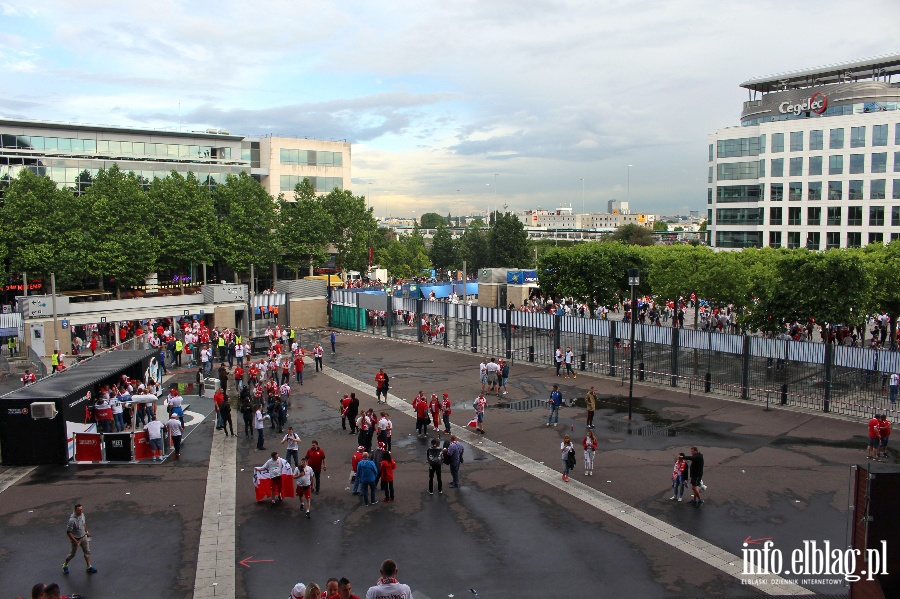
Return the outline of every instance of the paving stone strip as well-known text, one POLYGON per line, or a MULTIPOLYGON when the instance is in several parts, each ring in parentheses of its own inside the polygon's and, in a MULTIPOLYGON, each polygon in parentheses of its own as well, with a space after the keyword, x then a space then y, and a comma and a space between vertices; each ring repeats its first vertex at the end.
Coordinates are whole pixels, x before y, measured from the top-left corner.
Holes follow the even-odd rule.
MULTIPOLYGON (((770 595, 813 595, 812 591, 776 575, 767 575, 764 581, 760 583, 761 576, 742 574, 743 562, 742 558, 675 527, 574 479, 567 483, 562 480, 556 470, 529 458, 483 436, 470 432, 463 426, 453 423, 456 437, 480 450, 493 456, 625 523, 737 579, 770 595)), ((325 370, 325 374, 355 390, 374 397, 375 387, 329 368, 325 370)), ((394 410, 415 418, 415 412, 410 404, 389 392, 388 405, 394 410)))
POLYGON ((214 432, 210 456, 194 589, 193 599, 218 598, 235 599, 235 571, 236 565, 235 542, 236 468, 236 440, 214 432))
POLYGON ((25 477, 32 473, 36 469, 36 465, 29 467, 12 467, 0 473, 0 493, 12 486, 25 477))

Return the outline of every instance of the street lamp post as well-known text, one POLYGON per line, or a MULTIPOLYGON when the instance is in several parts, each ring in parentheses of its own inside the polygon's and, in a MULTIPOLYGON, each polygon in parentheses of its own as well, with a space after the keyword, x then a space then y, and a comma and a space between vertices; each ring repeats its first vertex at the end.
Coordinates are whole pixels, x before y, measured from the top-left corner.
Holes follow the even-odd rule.
POLYGON ((586 214, 585 213, 585 182, 584 178, 581 178, 582 186, 582 215, 586 214))
POLYGON ((629 211, 630 209, 630 168, 631 170, 632 166, 630 163, 628 166, 627 164, 627 188, 626 201, 629 205, 629 211))
POLYGON ((628 420, 631 421, 632 417, 633 391, 634 374, 635 334, 636 308, 636 289, 640 282, 640 273, 638 268, 630 268, 627 272, 629 286, 631 287, 631 306, 630 323, 631 327, 630 334, 630 367, 629 386, 628 409, 628 420))

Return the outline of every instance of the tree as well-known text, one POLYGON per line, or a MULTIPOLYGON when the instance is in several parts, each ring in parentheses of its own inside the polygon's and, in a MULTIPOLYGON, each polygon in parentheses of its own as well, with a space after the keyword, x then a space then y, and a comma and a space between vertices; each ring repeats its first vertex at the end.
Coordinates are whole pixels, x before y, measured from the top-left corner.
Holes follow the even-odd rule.
POLYGON ((891 349, 895 348, 897 315, 900 314, 900 295, 897 291, 900 287, 900 241, 894 241, 886 246, 879 243, 871 243, 861 250, 861 255, 872 283, 871 303, 867 308, 867 312, 875 314, 884 311, 891 315, 889 340, 891 340, 891 349))
POLYGON ((482 218, 478 217, 476 217, 470 224, 470 226, 474 226, 476 227, 483 228, 486 226, 482 218))
POLYGON ((425 271, 430 270, 431 265, 424 245, 424 241, 416 226, 411 234, 402 236, 389 242, 386 247, 378 251, 376 255, 379 264, 388 271, 392 277, 409 278, 422 275, 425 271))
POLYGON ((431 249, 429 255, 434 268, 440 271, 444 271, 456 267, 457 263, 457 249, 449 229, 445 226, 441 225, 437 229, 433 237, 431 249))
POLYGON ((214 252, 215 231, 211 224, 216 222, 215 204, 208 189, 202 188, 196 176, 191 172, 186 177, 173 170, 164 178, 156 178, 150 183, 148 195, 153 211, 154 230, 160 249, 158 267, 179 274, 186 272, 191 264, 212 263, 214 252))
POLYGON ((101 273, 114 278, 118 297, 122 286, 143 284, 148 276, 156 270, 160 247, 158 238, 150 225, 154 215, 153 207, 134 172, 125 173, 114 164, 111 168, 100 170, 83 196, 88 207, 87 229, 91 234, 90 250, 87 254, 86 263, 91 273, 101 273))
MULTIPOLYGON (((617 302, 622 295, 628 291, 627 278, 627 269, 636 267, 646 274, 646 260, 635 247, 618 243, 598 243, 588 242, 571 246, 550 249, 539 259, 538 276, 542 292, 553 297, 570 296, 587 300, 591 306, 598 305, 610 305, 617 302)), ((638 292, 649 293, 648 277, 643 274, 638 292)))
POLYGON ((78 196, 84 193, 93 183, 93 178, 90 171, 86 169, 84 169, 77 175, 73 189, 74 196, 78 196))
POLYGON ((436 229, 440 225, 445 223, 445 218, 436 213, 432 212, 428 212, 421 215, 419 222, 419 226, 424 229, 436 229))
POLYGON ((498 213, 488 234, 489 256, 491 265, 498 267, 514 267, 526 265, 529 261, 529 255, 528 236, 521 221, 514 215, 508 212, 504 214, 498 213))
POLYGON ((691 293, 696 293, 697 297, 707 297, 708 289, 707 281, 715 256, 714 251, 709 248, 685 245, 647 247, 644 254, 649 257, 649 272, 647 273, 653 293, 662 299, 675 301, 680 297, 689 297, 691 293))
POLYGON ((297 272, 304 267, 312 268, 316 264, 326 262, 328 258, 328 232, 334 229, 331 215, 319 199, 309 178, 304 178, 302 182, 298 183, 294 191, 294 201, 288 201, 279 195, 278 202, 279 240, 282 248, 281 263, 297 272))
POLYGON ((328 241, 336 249, 335 262, 337 267, 342 270, 358 270, 362 272, 367 270, 369 244, 377 229, 377 224, 372 214, 372 209, 366 207, 365 198, 360 196, 354 196, 350 190, 335 189, 320 200, 331 217, 328 241))
POLYGON ((708 222, 709 221, 705 220, 699 225, 698 231, 703 232, 707 231, 708 222))
POLYGON ((653 225, 653 231, 658 231, 663 232, 668 231, 668 225, 666 222, 659 220, 661 221, 655 221, 653 225))
POLYGON ((630 223, 617 227, 610 237, 611 240, 620 242, 631 245, 649 246, 655 244, 655 238, 650 229, 634 223, 630 223))
POLYGON ((473 223, 464 232, 459 239, 458 248, 458 258, 459 262, 466 261, 466 264, 468 272, 476 272, 480 269, 489 265, 489 246, 487 236, 484 230, 473 223))
POLYGON ((275 202, 262 186, 245 171, 237 175, 228 175, 224 183, 217 185, 213 191, 213 196, 218 223, 216 247, 216 257, 224 265, 233 269, 236 283, 240 273, 248 273, 251 264, 270 266, 276 257, 275 244, 275 202))

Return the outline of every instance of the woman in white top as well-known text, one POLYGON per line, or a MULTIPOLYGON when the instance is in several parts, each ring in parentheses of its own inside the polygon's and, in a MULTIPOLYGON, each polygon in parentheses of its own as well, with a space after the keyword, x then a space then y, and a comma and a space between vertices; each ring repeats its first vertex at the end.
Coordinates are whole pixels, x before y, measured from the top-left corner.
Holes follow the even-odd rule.
POLYGON ((565 435, 563 441, 560 446, 561 454, 561 458, 563 465, 563 480, 568 483, 569 480, 569 473, 574 467, 574 461, 575 451, 574 446, 569 435, 565 435))

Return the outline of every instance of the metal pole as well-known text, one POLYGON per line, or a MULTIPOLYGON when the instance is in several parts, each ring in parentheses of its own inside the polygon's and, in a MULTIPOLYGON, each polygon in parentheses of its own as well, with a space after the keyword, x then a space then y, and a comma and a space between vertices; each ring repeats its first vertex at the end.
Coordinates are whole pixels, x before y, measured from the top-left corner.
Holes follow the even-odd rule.
POLYGON ((463 260, 463 303, 465 306, 467 299, 467 261, 463 260))
POLYGON ((632 419, 633 390, 634 374, 635 335, 636 297, 636 286, 631 284, 631 306, 630 323, 631 327, 630 334, 630 364, 629 387, 628 410, 628 421, 632 419))
POLYGON ((28 287, 27 272, 23 272, 23 296, 26 297, 28 296, 28 287))
POLYGON ((207 282, 207 266, 206 262, 202 263, 203 282, 204 286, 207 282))
MULTIPOLYGON (((582 215, 586 214, 585 213, 585 182, 584 178, 581 178, 582 186, 582 215)), ((582 229, 583 227, 583 222, 582 224, 582 229)))
POLYGON ((55 273, 51 273, 51 300, 53 315, 53 329, 54 349, 59 351, 59 341, 57 333, 57 328, 58 324, 57 319, 56 292, 55 277, 55 273))
POLYGON ((254 265, 250 264, 250 282, 249 288, 250 306, 248 322, 249 326, 248 333, 248 337, 252 336, 254 332, 253 327, 253 322, 255 314, 254 301, 255 285, 254 280, 255 274, 254 265))

